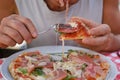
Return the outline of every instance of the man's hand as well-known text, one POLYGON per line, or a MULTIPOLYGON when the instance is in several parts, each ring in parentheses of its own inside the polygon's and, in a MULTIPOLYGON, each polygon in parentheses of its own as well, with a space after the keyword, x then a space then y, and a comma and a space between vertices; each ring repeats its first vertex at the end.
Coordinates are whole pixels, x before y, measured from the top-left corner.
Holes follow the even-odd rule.
POLYGON ((114 44, 112 44, 115 36, 111 33, 111 29, 110 29, 109 25, 105 24, 98 24, 94 22, 84 19, 80 19, 91 29, 88 30, 90 35, 91 35, 91 37, 87 37, 81 40, 75 40, 76 42, 83 46, 93 50, 100 51, 110 51, 110 47, 114 44))
POLYGON ((78 2, 78 0, 44 0, 46 3, 49 9, 55 11, 62 11, 66 9, 67 1, 68 1, 69 6, 70 6, 78 2))
POLYGON ((27 43, 30 43, 32 40, 33 39, 37 37, 37 32, 34 25, 33 25, 32 21, 27 18, 17 15, 14 14, 14 15, 9 16, 2 19, 0 26, 0 48, 5 48, 9 46, 13 46, 17 43, 19 43, 19 44, 23 42, 24 39, 27 43))

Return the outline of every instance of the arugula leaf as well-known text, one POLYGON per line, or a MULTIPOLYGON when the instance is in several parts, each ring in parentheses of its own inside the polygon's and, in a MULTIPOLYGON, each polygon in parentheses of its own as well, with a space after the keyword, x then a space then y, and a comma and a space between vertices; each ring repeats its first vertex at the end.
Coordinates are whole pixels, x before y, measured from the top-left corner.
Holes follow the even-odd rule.
POLYGON ((84 72, 85 69, 88 65, 85 63, 83 64, 82 64, 81 68, 84 72))
POLYGON ((68 52, 77 52, 77 50, 75 50, 69 49, 68 52))
POLYGON ((40 76, 44 75, 44 73, 42 69, 41 68, 37 68, 31 73, 36 76, 40 76))
POLYGON ((27 69, 23 68, 18 68, 19 71, 23 74, 27 74, 28 73, 27 69))
POLYGON ((75 78, 75 76, 70 75, 66 75, 68 76, 64 79, 62 80, 72 80, 70 79, 75 78))

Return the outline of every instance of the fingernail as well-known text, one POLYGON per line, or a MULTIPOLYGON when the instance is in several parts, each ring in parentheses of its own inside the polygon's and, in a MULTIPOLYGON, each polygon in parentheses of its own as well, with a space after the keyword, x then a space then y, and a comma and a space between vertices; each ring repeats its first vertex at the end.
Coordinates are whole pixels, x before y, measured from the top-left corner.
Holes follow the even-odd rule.
POLYGON ((37 35, 36 31, 35 33, 34 31, 32 34, 33 37, 36 37, 37 35))

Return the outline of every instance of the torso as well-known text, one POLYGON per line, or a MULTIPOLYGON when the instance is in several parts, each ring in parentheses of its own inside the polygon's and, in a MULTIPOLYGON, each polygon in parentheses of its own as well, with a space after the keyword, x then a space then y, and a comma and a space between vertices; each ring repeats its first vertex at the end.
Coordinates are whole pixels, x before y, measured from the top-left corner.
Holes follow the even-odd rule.
MULTIPOLYGON (((32 20, 38 31, 39 32, 43 31, 44 30, 48 29, 49 26, 53 24, 60 23, 65 23, 65 11, 60 12, 56 12, 49 10, 47 6, 43 1, 44 0, 28 0, 30 1, 24 0, 16 0, 17 5, 18 9, 18 10, 20 13, 20 15, 30 18, 32 20)), ((101 23, 102 21, 102 14, 103 0, 96 1, 96 0, 89 1, 87 0, 79 0, 79 2, 70 7, 68 15, 68 19, 73 16, 83 17, 97 22, 97 23, 101 23), (99 7, 96 7, 97 6, 99 7)), ((33 41, 29 46, 31 47, 47 45, 60 45, 61 43, 62 42, 58 40, 58 36, 55 31, 52 30, 44 34, 40 35, 34 40, 33 41)), ((68 45, 79 46, 73 42, 69 41, 65 42, 66 45, 68 45)))

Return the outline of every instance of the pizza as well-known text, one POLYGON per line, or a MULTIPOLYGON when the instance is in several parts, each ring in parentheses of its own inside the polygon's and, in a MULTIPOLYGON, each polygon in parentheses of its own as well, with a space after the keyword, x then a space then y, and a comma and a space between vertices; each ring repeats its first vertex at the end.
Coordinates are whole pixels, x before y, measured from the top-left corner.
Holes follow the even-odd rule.
MULTIPOLYGON (((106 77, 109 71, 110 66, 108 62, 102 59, 100 55, 96 54, 91 54, 77 50, 68 50, 68 51, 65 57, 60 60, 56 60, 51 57, 52 54, 46 55, 44 53, 44 56, 41 52, 37 51, 29 52, 25 52, 21 54, 12 61, 11 62, 9 66, 9 71, 12 76, 14 80, 105 80, 106 77)), ((54 57, 55 53, 53 56, 54 57)))
POLYGON ((64 25, 68 25, 72 27, 63 27, 61 26, 56 29, 56 31, 60 33, 59 39, 60 38, 61 39, 68 40, 79 39, 83 39, 85 37, 90 37, 90 34, 88 32, 89 29, 88 26, 87 26, 77 17, 72 17, 68 22, 68 23, 64 25))

